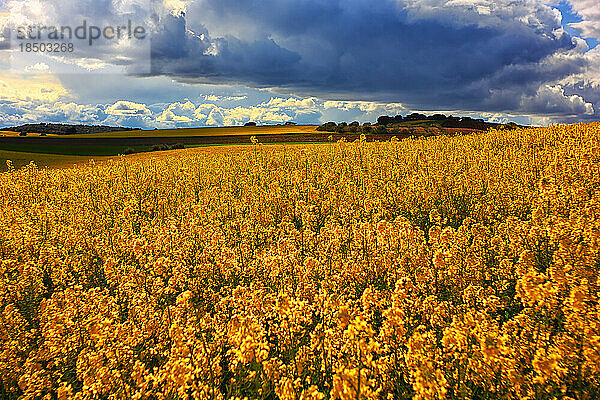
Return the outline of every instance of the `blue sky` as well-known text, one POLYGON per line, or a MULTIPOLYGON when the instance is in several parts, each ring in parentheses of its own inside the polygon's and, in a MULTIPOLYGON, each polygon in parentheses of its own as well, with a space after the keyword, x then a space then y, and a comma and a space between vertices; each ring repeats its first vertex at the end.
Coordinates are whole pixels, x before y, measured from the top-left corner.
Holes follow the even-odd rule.
POLYGON ((102 25, 120 23, 124 15, 143 22, 150 34, 145 47, 134 48, 123 42, 106 42, 76 54, 55 57, 26 55, 0 41, 0 127, 39 122, 89 123, 150 128, 238 125, 250 121, 267 124, 288 122, 319 123, 330 121, 375 121, 379 115, 405 114, 416 111, 481 117, 491 121, 508 121, 544 125, 556 122, 600 121, 600 6, 596 0, 547 1, 541 0, 350 0, 151 0, 93 0, 0 0, 0 25, 14 28, 16 23, 77 24, 84 19, 102 25))
MULTIPOLYGON (((553 7, 554 8, 561 12, 562 18, 562 25, 566 32, 570 34, 571 36, 582 37, 582 33, 580 29, 577 29, 569 25, 575 23, 579 23, 583 21, 583 17, 576 12, 568 1, 562 1, 553 7)), ((586 34, 583 38, 586 42, 590 49, 594 49, 599 43, 598 38, 592 37, 588 37, 586 34)))

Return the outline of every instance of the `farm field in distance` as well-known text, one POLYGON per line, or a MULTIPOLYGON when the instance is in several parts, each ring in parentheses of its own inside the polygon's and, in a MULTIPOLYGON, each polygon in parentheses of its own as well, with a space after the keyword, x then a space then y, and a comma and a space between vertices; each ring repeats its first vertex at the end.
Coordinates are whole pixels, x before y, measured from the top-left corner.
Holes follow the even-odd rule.
MULTIPOLYGON (((18 169, 32 162, 41 168, 45 167, 52 168, 68 168, 77 164, 86 163, 92 158, 88 156, 60 155, 54 154, 34 153, 15 151, 8 151, 0 150, 0 172, 5 172, 8 170, 7 165, 7 161, 11 161, 14 168, 18 169)), ((105 157, 94 156, 93 159, 97 161, 103 161, 105 157)))
MULTIPOLYGON (((26 133, 21 133, 17 129, 0 131, 0 171, 6 171, 5 162, 11 158, 16 169, 32 161, 40 167, 57 167, 70 166, 75 162, 86 162, 92 159, 99 160, 112 156, 177 148, 185 148, 222 145, 250 144, 254 135, 261 144, 279 144, 320 143, 334 141, 344 138, 347 142, 357 140, 363 134, 361 126, 357 128, 348 127, 338 132, 320 131, 316 125, 280 125, 207 128, 139 130, 132 129, 119 131, 109 127, 97 127, 111 131, 80 134, 50 133, 54 129, 64 132, 70 129, 90 131, 94 126, 76 126, 44 124, 22 126, 26 133), (37 126, 42 133, 36 131, 37 126)), ((367 141, 387 141, 394 136, 401 139, 412 136, 468 134, 483 131, 492 128, 495 124, 476 123, 480 129, 474 129, 470 126, 459 128, 461 122, 456 122, 450 127, 443 127, 441 121, 416 120, 399 123, 395 122, 386 129, 375 130, 365 123, 367 141)))
MULTIPOLYGON (((178 137, 197 136, 225 136, 248 135, 285 134, 315 133, 316 125, 295 125, 291 126, 279 125, 269 125, 267 126, 258 126, 254 127, 250 126, 222 127, 164 129, 148 130, 127 130, 112 132, 62 135, 71 138, 93 138, 116 137, 120 138, 139 137, 167 137, 174 136, 178 137)), ((7 136, 18 136, 18 132, 12 131, 0 131, 0 135, 3 134, 7 136)), ((47 134, 51 137, 62 136, 60 135, 47 134)), ((34 132, 31 136, 37 136, 34 132)))
MULTIPOLYGON (((15 168, 20 168, 32 161, 40 167, 48 167, 52 168, 70 166, 75 163, 87 162, 91 159, 98 161, 132 150, 136 152, 152 151, 153 146, 182 144, 187 147, 206 146, 211 145, 250 144, 250 136, 274 135, 272 142, 282 142, 323 141, 322 135, 314 136, 316 126, 265 126, 258 127, 202 128, 140 131, 134 130, 89 134, 59 135, 49 134, 42 136, 38 133, 29 133, 24 137, 19 137, 19 132, 11 131, 0 131, 0 171, 6 171, 6 160, 12 160, 15 168), (308 139, 303 135, 311 135, 308 139)), ((270 142, 262 139, 261 142, 270 142)))
MULTIPOLYGON (((71 168, 41 169, 32 164, 0 175, 0 398, 271 399, 597 399, 600 395, 600 122, 426 137, 367 141, 367 137, 318 143, 202 147, 111 157, 71 168)), ((75 142, 84 138, 58 138, 75 142)))

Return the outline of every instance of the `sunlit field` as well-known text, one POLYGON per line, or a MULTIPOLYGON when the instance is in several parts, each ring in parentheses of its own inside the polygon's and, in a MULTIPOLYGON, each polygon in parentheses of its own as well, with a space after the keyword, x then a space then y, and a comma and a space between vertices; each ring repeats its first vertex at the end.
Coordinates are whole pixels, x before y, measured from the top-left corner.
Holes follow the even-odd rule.
POLYGON ((7 160, 11 161, 13 167, 18 169, 32 162, 41 167, 56 168, 70 168, 77 164, 84 164, 93 159, 98 161, 106 159, 109 157, 93 156, 95 157, 86 156, 64 155, 37 153, 32 153, 0 150, 0 162, 4 163, 0 167, 0 172, 6 172, 8 169, 7 160))
POLYGON ((38 169, 34 164, 0 174, 0 398, 47 399, 551 399, 597 399, 600 395, 600 123, 370 143, 362 141, 311 145, 214 147, 135 155, 58 170, 38 169))
POLYGON ((177 145, 181 147, 209 146, 216 145, 250 144, 250 136, 258 136, 263 142, 280 143, 327 142, 328 135, 319 134, 316 130, 317 126, 305 125, 270 125, 268 126, 256 126, 151 130, 136 130, 81 134, 64 134, 28 133, 22 137, 19 132, 0 131, 0 172, 7 171, 6 161, 11 160, 17 169, 32 161, 39 167, 60 168, 69 167, 91 160, 102 160, 122 154, 157 151, 152 148, 177 145))
MULTIPOLYGON (((108 132, 85 134, 56 135, 52 134, 46 135, 49 137, 65 137, 78 139, 85 138, 106 138, 117 137, 121 138, 144 137, 169 137, 174 136, 178 137, 195 136, 215 136, 238 135, 254 135, 316 133, 317 125, 294 125, 290 126, 282 125, 268 125, 264 126, 247 126, 195 128, 169 129, 143 130, 130 130, 114 132, 108 132)), ((5 131, 0 131, 0 134, 8 137, 15 136, 19 136, 19 132, 5 131)), ((39 137, 39 134, 32 133, 27 136, 39 137)))

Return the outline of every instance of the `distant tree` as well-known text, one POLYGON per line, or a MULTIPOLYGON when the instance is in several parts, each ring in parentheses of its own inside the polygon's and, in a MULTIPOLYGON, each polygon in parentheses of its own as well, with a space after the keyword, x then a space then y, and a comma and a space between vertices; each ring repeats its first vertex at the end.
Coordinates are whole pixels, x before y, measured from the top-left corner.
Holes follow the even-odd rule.
POLYGON ((383 125, 376 125, 374 129, 374 133, 379 134, 387 134, 388 132, 387 128, 383 125))
POLYGON ((184 149, 185 147, 183 144, 179 143, 171 145, 167 144, 153 145, 150 149, 150 151, 165 151, 179 149, 184 149))
POLYGON ((427 118, 427 116, 423 114, 417 113, 413 113, 408 115, 403 119, 406 121, 415 121, 426 120, 427 118))
POLYGON ((347 127, 348 127, 347 123, 343 122, 339 124, 338 124, 335 131, 340 133, 345 132, 347 127))
POLYGON ((429 120, 438 121, 442 121, 447 119, 447 117, 443 114, 435 114, 433 115, 428 117, 427 119, 429 120))
POLYGON ((290 121, 285 123, 286 126, 289 126, 298 125, 294 122, 290 121))
POLYGON ((357 121, 355 121, 348 125, 347 130, 348 132, 355 133, 360 131, 360 123, 357 121))
POLYGON ((257 126, 256 122, 248 122, 243 126, 249 127, 253 126, 257 126))
POLYGON ((377 125, 385 125, 383 126, 390 124, 394 122, 394 118, 393 117, 385 116, 380 116, 377 120, 377 125))
POLYGON ((67 128, 65 132, 68 135, 77 134, 77 128, 73 126, 71 126, 67 128))
POLYGON ((317 131, 334 132, 336 131, 337 124, 334 122, 327 122, 327 123, 320 126, 316 129, 317 131))
POLYGON ((404 119, 402 115, 396 115, 394 118, 394 122, 397 123, 401 123, 403 120, 404 119))
POLYGON ((25 132, 21 132, 20 131, 19 136, 27 136, 27 133, 25 132))

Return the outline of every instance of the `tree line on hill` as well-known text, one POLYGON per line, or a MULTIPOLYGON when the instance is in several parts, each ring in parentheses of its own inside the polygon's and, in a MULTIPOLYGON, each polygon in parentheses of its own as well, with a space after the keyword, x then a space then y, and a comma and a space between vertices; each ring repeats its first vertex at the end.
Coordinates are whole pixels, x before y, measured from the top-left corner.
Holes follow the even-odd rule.
POLYGON ((463 117, 447 116, 443 114, 436 114, 428 116, 424 114, 417 113, 413 113, 406 116, 399 115, 393 116, 381 116, 377 119, 377 123, 373 124, 367 122, 362 125, 357 121, 351 123, 341 122, 342 123, 329 122, 318 127, 316 130, 322 132, 380 134, 404 132, 400 127, 410 127, 412 123, 416 123, 412 126, 418 126, 437 125, 443 128, 458 128, 484 130, 501 127, 512 129, 517 127, 518 125, 512 122, 507 124, 499 124, 486 122, 482 119, 475 119, 468 117, 463 117))
POLYGON ((27 124, 19 126, 7 128, 3 128, 3 130, 15 132, 18 132, 24 136, 31 133, 47 134, 64 135, 87 134, 126 131, 137 130, 132 128, 88 125, 74 125, 50 123, 39 123, 37 124, 27 124))

